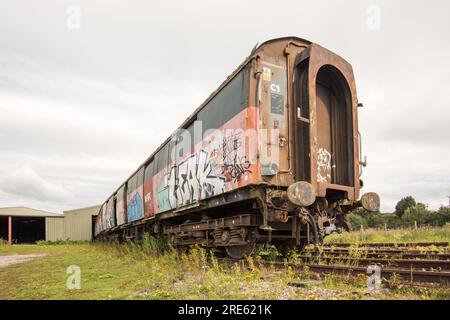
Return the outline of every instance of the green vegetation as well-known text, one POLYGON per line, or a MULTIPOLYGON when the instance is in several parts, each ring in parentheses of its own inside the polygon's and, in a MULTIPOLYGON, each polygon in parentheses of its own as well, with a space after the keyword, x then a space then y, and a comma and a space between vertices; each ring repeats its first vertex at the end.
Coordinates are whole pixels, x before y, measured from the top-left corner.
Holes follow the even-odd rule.
POLYGON ((424 227, 410 230, 406 229, 390 230, 380 230, 370 229, 363 231, 356 231, 348 233, 334 234, 325 238, 325 243, 353 243, 357 244, 363 242, 377 243, 384 242, 443 242, 450 241, 450 224, 448 224, 443 227, 424 227))
POLYGON ((395 213, 398 217, 402 217, 406 209, 416 206, 416 202, 414 198, 412 196, 408 196, 403 198, 396 204, 395 211, 395 213))
POLYGON ((348 215, 348 218, 352 226, 353 230, 360 230, 362 225, 363 229, 370 228, 406 228, 418 226, 418 227, 425 226, 443 226, 447 223, 450 223, 450 208, 442 207, 436 211, 429 211, 426 206, 418 202, 416 205, 406 208, 404 212, 399 216, 395 214, 375 212, 369 212, 362 209, 356 210, 348 215))
MULTIPOLYGON (((219 264, 216 258, 209 251, 194 246, 188 253, 181 253, 167 245, 164 239, 145 237, 143 244, 70 244, 27 246, 0 246, 0 256, 17 254, 46 253, 45 257, 21 264, 0 268, 0 299, 423 299, 450 298, 448 289, 421 289, 406 287, 397 287, 375 292, 367 292, 366 277, 356 278, 325 276, 316 284, 301 288, 287 285, 292 282, 318 280, 316 276, 306 271, 302 274, 294 273, 287 265, 285 271, 276 271, 270 267, 262 267, 260 263, 261 257, 274 258, 278 254, 269 247, 261 247, 258 254, 248 259, 249 268, 243 268, 241 264, 227 265, 219 264), (69 275, 66 268, 73 265, 79 266, 81 273, 81 288, 77 290, 70 290, 65 287, 69 275)), ((295 260, 297 253, 289 252, 290 258, 295 260)))
POLYGON ((353 230, 357 230, 371 228, 385 228, 389 229, 396 228, 403 228, 429 226, 441 227, 450 222, 450 207, 442 207, 435 211, 429 211, 424 203, 417 202, 412 196, 408 196, 401 199, 396 205, 394 213, 369 212, 363 209, 358 209, 352 212, 347 216, 352 226, 353 230))
POLYGON ((87 241, 83 241, 67 240, 61 240, 49 241, 41 240, 37 242, 37 245, 45 246, 48 245, 68 245, 88 243, 87 241))

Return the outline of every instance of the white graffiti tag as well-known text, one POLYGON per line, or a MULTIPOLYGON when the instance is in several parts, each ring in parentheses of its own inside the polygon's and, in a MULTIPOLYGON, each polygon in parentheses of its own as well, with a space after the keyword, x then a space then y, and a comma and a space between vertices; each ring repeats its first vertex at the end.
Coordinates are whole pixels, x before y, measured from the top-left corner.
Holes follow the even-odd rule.
POLYGON ((321 148, 318 150, 317 159, 317 179, 318 183, 327 182, 327 180, 331 179, 331 154, 325 148, 321 148))
POLYGON ((168 198, 171 208, 175 208, 178 207, 225 192, 226 188, 225 178, 213 175, 213 166, 208 159, 207 151, 201 150, 182 162, 177 167, 173 167, 166 176, 165 184, 168 189, 168 198))

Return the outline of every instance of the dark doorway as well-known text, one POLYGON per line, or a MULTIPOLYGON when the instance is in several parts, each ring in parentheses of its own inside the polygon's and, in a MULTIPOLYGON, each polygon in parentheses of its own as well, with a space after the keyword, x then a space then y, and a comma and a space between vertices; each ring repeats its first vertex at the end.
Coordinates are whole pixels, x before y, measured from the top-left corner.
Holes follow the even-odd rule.
POLYGON ((352 113, 351 94, 346 80, 338 70, 331 66, 324 66, 319 71, 317 76, 316 91, 317 102, 316 105, 317 139, 318 153, 318 162, 322 165, 318 175, 323 182, 348 186, 352 186, 354 181, 353 155, 353 138, 352 113))
POLYGON ((8 216, 0 216, 0 239, 8 241, 8 216))
POLYGON ((92 218, 92 224, 91 228, 92 226, 92 230, 91 241, 92 241, 95 235, 95 227, 97 216, 93 216, 95 215, 91 216, 92 218))
MULTIPOLYGON (((12 216, 12 239, 13 243, 34 243, 40 240, 45 240, 45 217, 16 217, 12 216)), ((8 216, 0 216, 0 238, 7 240, 8 238, 8 216)))

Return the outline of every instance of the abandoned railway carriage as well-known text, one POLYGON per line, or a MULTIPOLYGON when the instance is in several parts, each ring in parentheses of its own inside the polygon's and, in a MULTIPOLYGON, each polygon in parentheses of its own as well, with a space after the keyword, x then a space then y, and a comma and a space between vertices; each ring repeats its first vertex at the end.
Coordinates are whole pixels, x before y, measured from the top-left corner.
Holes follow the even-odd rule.
POLYGON ((145 232, 165 236, 173 246, 198 244, 225 250, 232 257, 237 258, 250 254, 258 242, 269 242, 279 246, 295 246, 301 249, 306 243, 319 243, 326 235, 350 228, 345 213, 360 206, 372 211, 379 209, 379 196, 374 193, 367 193, 360 198, 362 160, 357 114, 358 103, 352 66, 339 56, 311 42, 294 37, 269 40, 253 50, 251 54, 227 79, 138 169, 102 206, 95 225, 96 239, 113 241, 140 240, 145 232))

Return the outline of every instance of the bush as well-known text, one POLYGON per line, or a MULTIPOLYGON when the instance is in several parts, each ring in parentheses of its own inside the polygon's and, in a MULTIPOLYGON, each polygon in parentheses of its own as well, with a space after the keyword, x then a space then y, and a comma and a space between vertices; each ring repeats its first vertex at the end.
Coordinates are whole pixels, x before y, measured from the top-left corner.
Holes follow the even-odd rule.
POLYGON ((8 243, 8 241, 1 238, 0 239, 0 245, 7 245, 8 243))
POLYGON ((361 229, 361 225, 363 228, 367 228, 368 226, 366 219, 365 219, 361 216, 360 215, 355 213, 352 213, 348 215, 348 220, 349 220, 353 230, 357 230, 361 229))
POLYGON ((168 243, 167 239, 163 237, 157 237, 151 236, 147 233, 145 233, 144 236, 143 241, 141 245, 142 249, 147 252, 153 252, 151 253, 161 254, 169 250, 170 246, 168 243))
POLYGON ((449 223, 450 223, 450 208, 446 207, 441 207, 438 211, 431 213, 430 219, 429 223, 434 226, 443 226, 449 223))
POLYGON ((411 225, 415 223, 416 223, 420 226, 424 226, 427 222, 430 222, 431 218, 430 212, 426 209, 425 205, 419 203, 419 204, 416 205, 405 210, 402 216, 402 220, 406 222, 406 225, 411 225))
POLYGON ((66 239, 68 240, 59 240, 51 241, 41 240, 36 242, 37 245, 70 245, 79 244, 88 243, 88 241, 82 241, 72 240, 66 239))
POLYGON ((382 228, 386 227, 389 229, 395 229, 409 227, 413 226, 415 221, 420 226, 430 226, 441 227, 450 222, 450 208, 442 207, 436 211, 430 211, 426 209, 425 205, 421 203, 417 203, 417 204, 406 209, 401 217, 393 213, 369 212, 363 209, 358 209, 350 213, 348 217, 352 225, 353 229, 358 230, 361 228, 361 224, 365 229, 366 227, 373 228, 382 228))
POLYGON ((395 214, 400 217, 402 217, 404 213, 408 208, 416 206, 416 202, 414 198, 410 196, 408 196, 403 198, 397 203, 397 204, 395 208, 395 214))

